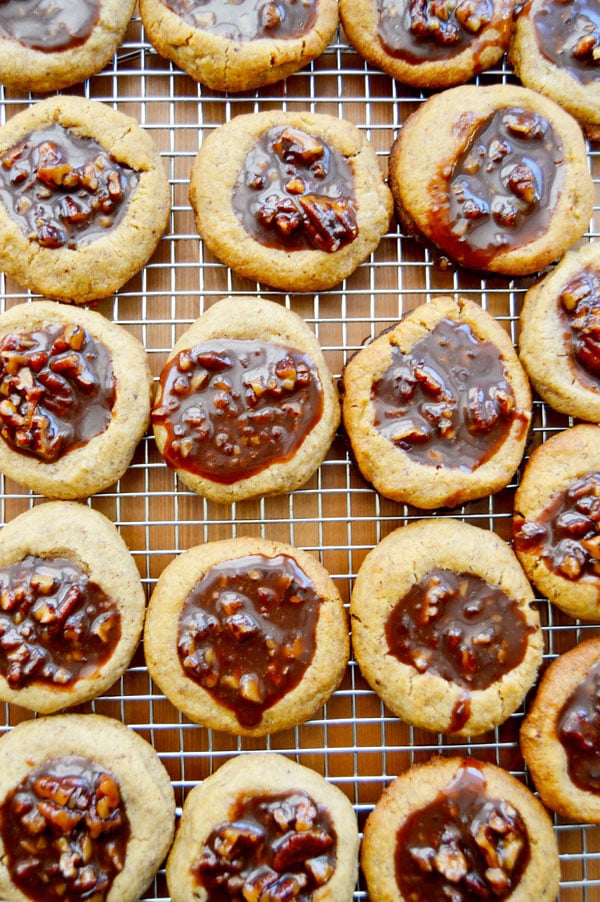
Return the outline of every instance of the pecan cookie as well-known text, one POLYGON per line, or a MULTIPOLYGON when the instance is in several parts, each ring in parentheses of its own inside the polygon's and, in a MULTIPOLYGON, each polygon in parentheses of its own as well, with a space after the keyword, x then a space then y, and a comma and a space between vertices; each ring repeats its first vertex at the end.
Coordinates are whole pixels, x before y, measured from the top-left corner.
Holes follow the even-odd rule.
POLYGON ((600 638, 592 638, 581 643, 554 660, 545 672, 530 709, 521 727, 520 742, 523 756, 542 800, 547 807, 565 817, 579 821, 600 824, 600 781, 598 777, 598 758, 600 751, 600 725, 598 719, 598 699, 600 695, 600 638))
POLYGON ((196 723, 238 735, 260 736, 298 725, 312 716, 338 686, 345 672, 349 654, 348 630, 343 604, 333 581, 315 558, 298 548, 264 539, 239 538, 208 543, 188 550, 171 562, 161 575, 150 600, 144 634, 144 646, 149 673, 174 705, 196 723))
POLYGON ((431 97, 405 121, 391 151, 389 169, 390 183, 399 219, 404 228, 456 263, 471 269, 520 276, 537 272, 566 252, 588 229, 592 210, 593 191, 583 136, 577 122, 557 104, 535 92, 519 86, 498 84, 489 86, 468 85, 452 88, 431 97))
POLYGON ((592 141, 600 140, 600 41, 598 8, 594 0, 528 0, 521 6, 515 21, 509 55, 516 74, 526 86, 545 95, 559 104, 579 121, 592 141))
POLYGON ((104 318, 100 313, 47 301, 37 301, 13 307, 0 316, 0 422, 0 472, 31 490, 52 498, 75 499, 94 494, 114 484, 125 472, 149 423, 152 383, 146 352, 138 341, 122 327, 104 318))
POLYGON ((410 768, 387 787, 366 822, 361 859, 371 899, 389 902, 427 902, 444 899, 509 899, 514 902, 554 902, 559 890, 560 869, 557 843, 551 820, 542 805, 520 781, 499 767, 470 758, 440 758, 410 768))
POLYGON ((433 731, 467 736, 480 734, 505 721, 515 711, 534 682, 542 660, 543 644, 538 613, 531 605, 534 594, 512 550, 495 534, 453 519, 419 520, 392 532, 367 555, 358 573, 351 599, 352 636, 354 652, 363 676, 393 713, 410 724, 433 731))
POLYGON ((315 771, 277 754, 250 753, 230 760, 190 792, 186 799, 176 838, 167 862, 167 880, 172 902, 212 898, 215 891, 233 902, 262 898, 265 891, 269 899, 280 900, 293 898, 345 902, 352 897, 357 878, 359 835, 353 807, 343 792, 315 771))
POLYGON ((600 620, 600 426, 581 424, 553 436, 533 452, 525 468, 514 500, 513 537, 515 550, 530 580, 553 604, 572 617, 587 620, 600 620))
POLYGON ((184 484, 208 499, 222 503, 294 490, 305 483, 320 465, 331 446, 340 418, 337 393, 318 342, 304 320, 279 304, 252 297, 237 297, 219 300, 180 337, 163 370, 151 417, 159 451, 184 484))
POLYGON ((101 899, 107 902, 138 902, 170 848, 174 832, 175 800, 168 774, 151 745, 119 721, 93 714, 67 714, 22 722, 0 739, 0 896, 11 902, 60 902, 65 899, 101 899))
POLYGON ((235 4, 223 0, 140 0, 140 12, 147 37, 161 55, 172 61, 196 80, 216 91, 240 92, 275 83, 301 69, 324 51, 335 35, 338 23, 338 8, 336 0, 305 0, 301 3, 290 0, 239 0, 235 4))
POLYGON ((393 202, 372 147, 353 123, 328 115, 272 110, 237 116, 211 133, 201 145, 191 173, 190 196, 199 233, 212 253, 241 276, 286 291, 324 291, 347 277, 373 252, 389 226, 393 202))
POLYGON ((99 695, 111 686, 125 671, 139 643, 145 612, 145 597, 136 565, 114 525, 104 515, 83 505, 65 501, 56 501, 37 506, 19 515, 0 531, 0 698, 40 713, 48 713, 84 702, 99 695))
POLYGON ((402 83, 430 89, 444 88, 463 83, 498 62, 507 48, 511 32, 514 0, 467 0, 439 2, 431 0, 340 0, 340 15, 345 32, 355 49, 368 61, 402 83))
POLYGON ((58 0, 4 0, 0 5, 0 83, 20 91, 50 92, 75 84, 100 71, 109 61, 122 41, 135 7, 135 0, 58 0))
POLYGON ((0 129, 0 268, 21 285, 49 297, 80 304, 108 297, 141 269, 153 253, 166 226, 170 210, 170 192, 165 170, 149 136, 133 119, 97 101, 66 95, 47 98, 14 115, 0 129))
POLYGON ((383 495, 423 508, 449 507, 496 492, 507 485, 523 457, 531 415, 531 396, 529 384, 508 335, 492 316, 470 300, 439 297, 409 313, 400 323, 360 350, 347 364, 343 373, 343 420, 360 473, 383 495))
POLYGON ((520 319, 519 351, 521 360, 535 389, 544 400, 560 413, 596 423, 600 423, 600 243, 591 242, 567 253, 556 267, 527 291, 520 319))

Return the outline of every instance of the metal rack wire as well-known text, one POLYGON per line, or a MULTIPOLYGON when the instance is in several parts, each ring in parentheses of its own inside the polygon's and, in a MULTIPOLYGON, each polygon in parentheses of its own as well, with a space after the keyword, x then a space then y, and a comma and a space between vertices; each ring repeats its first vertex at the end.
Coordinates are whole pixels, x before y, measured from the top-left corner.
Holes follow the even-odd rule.
MULTIPOLYGON (((301 314, 317 334, 332 372, 339 375, 350 353, 413 307, 441 293, 467 296, 494 314, 516 343, 521 302, 531 280, 482 279, 459 270, 441 270, 423 249, 396 229, 389 231, 372 257, 350 278, 330 291, 315 295, 280 295, 239 279, 209 254, 197 235, 187 195, 190 168, 204 135, 236 114, 269 108, 308 109, 349 119, 366 132, 385 171, 388 152, 403 120, 427 95, 406 88, 366 64, 347 44, 342 33, 316 62, 278 85, 241 95, 223 95, 207 91, 157 55, 146 40, 137 14, 113 62, 101 73, 71 91, 105 102, 133 116, 153 135, 171 181, 173 205, 169 228, 147 268, 98 309, 130 330, 145 344, 155 378, 179 334, 215 299, 225 295, 258 294, 278 300, 301 314)), ((171 775, 179 808, 190 788, 233 755, 259 749, 278 750, 319 771, 349 794, 361 826, 388 781, 414 763, 445 752, 470 754, 502 766, 528 782, 517 741, 522 709, 489 734, 470 740, 440 737, 409 727, 390 715, 366 684, 352 660, 345 679, 318 717, 298 728, 260 740, 244 740, 212 732, 185 720, 151 684, 140 649, 126 674, 107 695, 82 708, 122 719, 154 744, 171 775)), ((163 463, 150 436, 145 436, 127 473, 114 488, 87 501, 114 521, 131 549, 149 595, 161 571, 175 555, 197 543, 242 535, 282 538, 316 554, 334 578, 346 602, 364 555, 391 530, 425 514, 382 498, 364 484, 352 466, 343 435, 338 436, 324 464, 306 487, 288 495, 230 505, 211 504, 181 487, 163 463)), ((555 817, 561 852, 563 902, 600 899, 600 831, 594 826, 572 824, 555 817)), ((452 511, 451 515, 509 538, 513 496, 519 473, 505 491, 452 511)), ((548 661, 598 628, 576 623, 540 601, 548 661)), ((3 524, 40 499, 2 477, 0 484, 0 520, 3 524)), ((537 401, 531 446, 572 424, 537 401)), ((1 90, 0 122, 37 99, 1 90)), ((0 299, 3 308, 27 300, 29 295, 0 275, 0 299)), ((151 902, 168 899, 162 870, 143 899, 151 902)), ((0 733, 30 715, 7 704, 0 733)), ((513 79, 504 61, 502 66, 479 77, 480 84, 513 79)), ((366 899, 364 883, 359 882, 353 898, 366 899)), ((595 173, 595 151, 589 150, 590 168, 595 173)), ((587 236, 596 238, 597 218, 587 236)))

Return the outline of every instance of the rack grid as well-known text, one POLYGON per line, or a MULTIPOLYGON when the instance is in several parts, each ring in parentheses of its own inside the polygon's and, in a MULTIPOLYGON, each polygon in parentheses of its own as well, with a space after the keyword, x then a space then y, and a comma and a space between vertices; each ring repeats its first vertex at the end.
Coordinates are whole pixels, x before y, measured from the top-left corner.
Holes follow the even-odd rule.
MULTIPOLYGON (((522 297, 533 279, 481 278, 460 269, 442 269, 421 246, 392 225, 374 254, 349 278, 330 291, 317 294, 282 294, 238 278, 207 251, 197 234, 188 197, 189 174, 197 150, 206 134, 238 114, 273 108, 326 112, 354 122, 371 140, 384 173, 391 145, 407 115, 426 99, 428 93, 407 88, 368 66, 348 44, 341 30, 323 55, 302 71, 273 86, 235 96, 208 91, 157 54, 146 39, 137 11, 114 60, 101 73, 69 91, 104 102, 136 118, 153 136, 170 178, 173 205, 169 225, 156 253, 142 272, 97 309, 135 334, 146 347, 155 379, 180 333, 215 300, 226 295, 263 295, 295 310, 314 328, 332 372, 339 377, 347 359, 357 348, 419 304, 441 293, 471 298, 494 315, 516 344, 522 297)), ((503 492, 449 511, 424 512, 380 498, 356 473, 341 431, 320 469, 305 487, 287 495, 228 505, 213 504, 183 488, 163 462, 150 435, 145 435, 125 476, 112 488, 86 501, 114 521, 131 550, 148 596, 164 567, 180 552, 206 541, 245 535, 282 539, 314 553, 332 575, 347 605, 354 578, 367 552, 393 529, 424 516, 449 515, 495 532, 509 541, 513 498, 520 472, 503 492)), ((467 754, 496 763, 531 785, 517 745, 523 708, 490 733, 469 740, 439 736, 409 727, 391 715, 365 683, 353 659, 343 682, 316 718, 301 726, 257 741, 233 737, 194 725, 177 712, 151 682, 140 647, 128 671, 107 694, 78 709, 117 717, 153 743, 172 778, 179 813, 188 790, 230 757, 256 750, 278 751, 322 773, 349 796, 361 826, 387 783, 410 765, 440 754, 467 754)), ((561 855, 561 902, 592 902, 600 897, 600 830, 554 817, 561 855)), ((598 633, 597 625, 575 622, 537 598, 544 629, 546 662, 582 639, 598 633)), ((536 399, 529 450, 574 423, 536 399)), ((2 524, 43 499, 0 477, 0 520, 2 524)), ((0 89, 0 123, 40 98, 0 89)), ((29 300, 31 296, 0 274, 1 309, 29 300)), ((480 85, 515 80, 505 59, 500 66, 478 77, 480 85)), ((143 898, 148 902, 169 899, 162 869, 143 898)), ((31 714, 6 704, 0 734, 31 714)), ((598 152, 589 147, 589 163, 597 193, 598 152)), ((585 240, 596 238, 600 220, 595 196, 594 216, 585 240)), ((353 899, 368 898, 360 878, 353 899)))

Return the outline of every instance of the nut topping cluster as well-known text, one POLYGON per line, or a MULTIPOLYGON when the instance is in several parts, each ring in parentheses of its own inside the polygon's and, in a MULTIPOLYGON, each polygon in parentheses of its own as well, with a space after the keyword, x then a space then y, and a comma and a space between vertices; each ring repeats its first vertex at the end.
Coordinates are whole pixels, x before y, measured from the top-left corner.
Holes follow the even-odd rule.
POLYGON ((492 0, 445 0, 411 0, 408 6, 411 35, 418 41, 433 41, 444 46, 453 45, 461 41, 461 29, 470 34, 476 34, 491 21, 493 14, 493 5, 492 0))
POLYGON ((90 676, 110 657, 120 636, 120 613, 103 591, 73 562, 62 558, 46 559, 28 556, 21 561, 0 568, 0 672, 14 690, 37 682, 64 688, 82 676, 90 676))
POLYGON ((84 900, 100 902, 106 898, 115 878, 124 866, 130 830, 127 815, 116 778, 90 760, 74 757, 53 758, 28 775, 7 797, 0 809, 2 835, 7 865, 13 881, 24 894, 35 902, 58 902, 84 900))
POLYGON ((166 6, 179 15, 190 25, 234 41, 248 41, 260 38, 282 39, 299 38, 310 30, 316 19, 316 5, 314 0, 236 0, 235 4, 227 0, 163 0, 166 6))
POLYGON ((336 835, 327 812, 301 790, 284 795, 254 796, 242 797, 235 806, 231 822, 225 823, 213 830, 192 868, 196 881, 209 892, 210 898, 227 900, 231 902, 310 902, 315 891, 327 884, 334 872, 336 864, 336 835))
POLYGON ((598 10, 593 0, 545 0, 537 9, 534 16, 535 35, 537 43, 543 55, 560 69, 566 70, 570 75, 583 84, 595 82, 598 77, 598 67, 600 63, 600 31, 598 25, 598 10))
POLYGON ((570 280, 561 292, 560 301, 568 320, 572 335, 571 339, 575 360, 596 380, 600 378, 600 271, 586 270, 570 280))
POLYGON ((77 324, 67 325, 54 324, 34 333, 8 334, 0 339, 0 435, 14 450, 37 457, 43 461, 55 461, 74 447, 105 431, 111 419, 115 396, 115 383, 108 351, 77 324))
POLYGON ((566 700, 557 718, 557 735, 566 752, 569 776, 574 783, 585 791, 600 793, 600 777, 597 764, 600 753, 600 663, 596 662, 584 679, 566 700))
POLYGON ((331 254, 352 242, 359 235, 353 191, 353 177, 350 165, 337 150, 329 147, 324 141, 298 128, 290 127, 270 129, 258 142, 247 158, 234 188, 233 207, 246 229, 262 244, 278 246, 291 250, 314 248, 331 254))
POLYGON ((45 131, 33 133, 20 143, 0 155, 0 198, 11 215, 30 239, 45 248, 76 248, 100 237, 121 219, 130 196, 137 183, 137 174, 118 163, 96 142, 89 138, 81 138, 56 123, 45 131))

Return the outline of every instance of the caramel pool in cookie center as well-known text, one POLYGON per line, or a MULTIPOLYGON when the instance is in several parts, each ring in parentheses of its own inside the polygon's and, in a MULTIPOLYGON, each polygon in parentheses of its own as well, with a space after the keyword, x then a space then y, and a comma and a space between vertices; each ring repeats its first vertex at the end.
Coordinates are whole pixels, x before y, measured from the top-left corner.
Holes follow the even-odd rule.
POLYGON ((0 818, 5 860, 12 881, 26 897, 34 902, 64 902, 64 900, 105 899, 116 877, 124 867, 131 830, 117 779, 93 761, 79 756, 64 756, 49 759, 30 773, 8 795, 0 807, 0 818))
POLYGON ((528 15, 533 5, 533 22, 536 42, 541 53, 545 58, 584 85, 600 80, 600 4, 595 0, 541 0, 541 2, 529 2, 524 8, 522 15, 528 15))
POLYGON ((600 794, 600 662, 596 662, 582 681, 566 700, 559 713, 557 721, 557 734, 567 756, 567 766, 570 778, 578 787, 584 791, 600 794))
POLYGON ((559 316, 563 329, 570 364, 576 371, 577 376, 591 391, 600 391, 600 271, 589 266, 570 279, 563 287, 559 296, 559 316))
POLYGON ((260 723, 263 713, 297 686, 312 661, 316 646, 316 631, 321 602, 310 579, 293 559, 284 554, 269 558, 258 554, 212 566, 189 594, 180 617, 178 636, 178 653, 183 671, 207 691, 221 704, 232 710, 242 726, 253 727, 260 723))
POLYGON ((274 39, 289 39, 300 38, 310 30, 316 19, 316 7, 319 0, 160 0, 166 7, 183 18, 186 23, 194 27, 237 41, 247 41, 261 38, 274 39))
POLYGON ((0 154, 0 199, 11 218, 31 241, 45 248, 62 248, 77 249, 102 237, 122 220, 138 183, 138 174, 130 168, 119 163, 93 138, 79 136, 55 122, 43 130, 33 132, 22 141, 0 154))
MULTIPOLYGON (((462 0, 458 2, 434 2, 430 0, 378 0, 377 5, 379 20, 377 32, 380 41, 387 53, 411 63, 418 63, 424 61, 449 59, 464 51, 491 21, 494 14, 493 0, 462 0)), ((491 44, 498 38, 494 34, 491 44)), ((483 51, 481 47, 477 56, 483 51)))
POLYGON ((100 12, 100 0, 1 0, 0 5, 0 37, 13 38, 26 47, 43 52, 61 52, 70 50, 84 43, 91 33, 98 21, 100 12))

